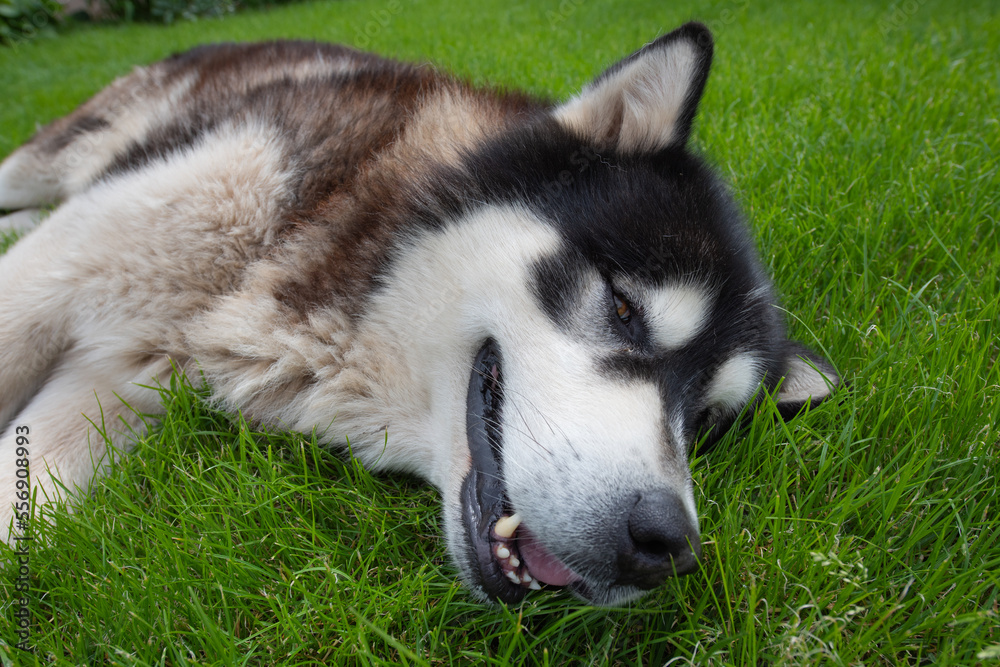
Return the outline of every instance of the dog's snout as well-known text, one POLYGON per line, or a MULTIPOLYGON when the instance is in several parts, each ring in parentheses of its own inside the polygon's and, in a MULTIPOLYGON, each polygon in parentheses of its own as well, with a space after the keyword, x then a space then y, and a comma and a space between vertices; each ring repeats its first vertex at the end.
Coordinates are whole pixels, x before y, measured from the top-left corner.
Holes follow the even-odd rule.
POLYGON ((619 583, 629 584, 648 589, 660 585, 669 576, 686 574, 695 570, 700 552, 700 543, 698 533, 689 516, 680 497, 673 492, 662 490, 648 490, 637 494, 630 500, 634 503, 628 512, 622 531, 621 547, 618 555, 619 583))

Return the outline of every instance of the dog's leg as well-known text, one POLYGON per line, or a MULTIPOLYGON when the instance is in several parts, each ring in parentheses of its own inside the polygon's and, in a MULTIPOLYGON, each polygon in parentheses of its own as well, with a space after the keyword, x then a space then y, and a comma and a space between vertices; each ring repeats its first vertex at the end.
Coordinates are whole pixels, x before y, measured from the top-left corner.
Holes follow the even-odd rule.
POLYGON ((35 208, 63 201, 71 195, 84 190, 103 174, 132 146, 138 145, 155 129, 169 123, 176 117, 178 100, 192 86, 193 76, 170 71, 170 65, 164 62, 137 69, 109 85, 70 114, 43 127, 31 140, 0 163, 0 210, 12 211, 27 208, 35 208))
POLYGON ((73 192, 83 189, 99 172, 100 163, 91 154, 86 161, 78 145, 82 143, 88 145, 99 140, 95 136, 68 129, 58 132, 53 128, 65 126, 79 111, 74 114, 59 120, 42 130, 27 144, 17 150, 0 163, 0 210, 17 211, 23 209, 33 209, 61 202, 73 192), (86 182, 73 183, 88 175, 86 182), (60 146, 58 139, 67 144, 60 146))
POLYGON ((53 160, 42 154, 37 145, 29 144, 16 151, 0 164, 0 210, 15 211, 28 208, 35 208, 59 201, 65 196, 61 184, 57 166, 52 164, 53 160))
POLYGON ((21 210, 9 215, 4 216, 0 216, 0 234, 7 233, 24 233, 34 228, 45 216, 45 212, 39 209, 32 208, 21 210))
POLYGON ((5 431, 10 419, 32 398, 69 344, 68 328, 73 309, 72 294, 60 277, 60 255, 51 251, 58 244, 44 225, 14 245, 0 260, 0 379, 0 432, 5 431))
POLYGON ((17 499, 17 459, 28 459, 32 492, 37 492, 36 502, 41 505, 66 498, 67 492, 86 491, 91 481, 107 467, 111 460, 108 444, 127 451, 146 430, 146 414, 158 411, 161 396, 153 386, 167 381, 172 370, 169 361, 163 358, 137 365, 110 353, 70 350, 63 358, 36 395, 9 423, 0 439, 0 539, 6 540, 13 513, 12 505, 17 499), (18 456, 18 435, 27 452, 26 456, 18 456))

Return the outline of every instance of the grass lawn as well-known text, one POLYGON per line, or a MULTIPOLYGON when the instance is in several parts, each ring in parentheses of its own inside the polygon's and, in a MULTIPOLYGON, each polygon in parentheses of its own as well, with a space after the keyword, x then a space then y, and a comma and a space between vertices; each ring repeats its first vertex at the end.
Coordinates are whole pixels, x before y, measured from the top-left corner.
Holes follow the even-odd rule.
POLYGON ((238 418, 214 412, 179 381, 163 395, 168 417, 74 514, 61 514, 43 530, 52 547, 32 551, 29 602, 33 655, 18 651, 13 590, 18 570, 0 548, 0 665, 610 664, 617 665, 1000 665, 1000 500, 998 496, 1000 197, 1000 9, 994 1, 915 0, 877 7, 864 2, 788 3, 569 0, 542 2, 483 1, 467 7, 439 0, 345 1, 292 6, 173 26, 83 27, 0 50, 0 157, 9 153, 43 123, 59 117, 132 66, 202 42, 298 36, 354 43, 388 55, 433 61, 477 81, 495 81, 565 98, 608 63, 692 17, 706 21, 717 35, 716 61, 694 137, 737 190, 784 299, 794 336, 827 353, 852 385, 834 400, 786 425, 763 416, 692 464, 705 544, 702 569, 623 609, 594 609, 562 593, 534 594, 516 608, 482 606, 469 598, 444 554, 435 492, 410 478, 373 477, 346 458, 320 449, 306 436, 259 433, 238 418))

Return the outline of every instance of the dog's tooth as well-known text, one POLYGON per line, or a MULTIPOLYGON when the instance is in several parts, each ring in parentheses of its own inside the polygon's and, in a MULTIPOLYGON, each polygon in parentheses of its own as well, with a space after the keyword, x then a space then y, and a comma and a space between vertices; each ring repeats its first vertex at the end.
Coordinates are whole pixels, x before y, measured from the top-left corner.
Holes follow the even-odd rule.
POLYGON ((534 590, 541 590, 541 586, 540 585, 537 581, 532 579, 528 585, 529 589, 534 590))
POLYGON ((510 565, 515 568, 517 568, 520 564, 520 562, 518 558, 514 556, 511 556, 509 560, 510 565))
POLYGON ((514 515, 501 517, 495 524, 494 531, 497 535, 503 538, 511 538, 521 522, 521 516, 517 513, 513 514, 514 515))
POLYGON ((508 579, 513 583, 518 584, 520 583, 520 579, 517 573, 513 571, 509 571, 505 573, 508 579))
MULTIPOLYGON (((496 548, 496 554, 499 558, 503 559, 507 559, 511 555, 509 549, 505 546, 501 545, 496 548)), ((515 567, 518 565, 514 562, 511 566, 515 567)))

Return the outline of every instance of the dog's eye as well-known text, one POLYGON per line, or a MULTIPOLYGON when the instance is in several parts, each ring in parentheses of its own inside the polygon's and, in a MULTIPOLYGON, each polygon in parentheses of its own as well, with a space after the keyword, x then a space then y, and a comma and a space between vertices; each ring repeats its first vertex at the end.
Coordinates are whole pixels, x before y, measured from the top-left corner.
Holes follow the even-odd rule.
POLYGON ((612 292, 613 301, 619 318, 624 324, 628 324, 632 318, 632 310, 630 305, 621 295, 616 292, 612 292))
POLYGON ((645 338, 643 328, 643 309, 641 305, 631 302, 608 282, 606 293, 613 311, 608 313, 609 323, 613 331, 625 349, 635 351, 644 350, 645 338))

